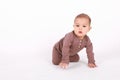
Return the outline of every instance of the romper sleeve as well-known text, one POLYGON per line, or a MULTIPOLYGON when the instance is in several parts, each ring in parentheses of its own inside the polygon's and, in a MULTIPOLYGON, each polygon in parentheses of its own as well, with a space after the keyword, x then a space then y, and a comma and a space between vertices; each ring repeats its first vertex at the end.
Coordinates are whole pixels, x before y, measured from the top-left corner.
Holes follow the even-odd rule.
POLYGON ((71 34, 66 34, 64 38, 63 43, 62 54, 62 58, 61 62, 69 64, 69 55, 71 54, 69 54, 71 43, 72 38, 73 39, 71 34))
POLYGON ((87 38, 86 51, 88 59, 88 63, 92 63, 95 64, 94 55, 93 50, 93 46, 88 36, 87 38))

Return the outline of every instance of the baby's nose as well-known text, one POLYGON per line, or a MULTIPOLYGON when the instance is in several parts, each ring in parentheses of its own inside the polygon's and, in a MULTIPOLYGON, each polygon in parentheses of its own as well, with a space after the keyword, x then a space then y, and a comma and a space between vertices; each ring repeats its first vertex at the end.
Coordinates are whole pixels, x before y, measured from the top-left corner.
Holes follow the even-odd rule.
POLYGON ((79 30, 82 30, 82 27, 79 27, 79 30))

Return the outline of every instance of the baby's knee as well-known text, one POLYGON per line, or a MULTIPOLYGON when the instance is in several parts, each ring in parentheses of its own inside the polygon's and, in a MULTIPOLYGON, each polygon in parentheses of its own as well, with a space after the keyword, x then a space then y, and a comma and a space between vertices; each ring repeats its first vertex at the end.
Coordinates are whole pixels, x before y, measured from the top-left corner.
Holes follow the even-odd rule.
POLYGON ((70 58, 70 62, 78 62, 80 58, 78 54, 74 56, 71 56, 70 58))
POLYGON ((52 63, 55 65, 59 65, 60 62, 53 60, 52 59, 52 63))
POLYGON ((76 59, 76 61, 77 63, 80 59, 79 55, 76 59))

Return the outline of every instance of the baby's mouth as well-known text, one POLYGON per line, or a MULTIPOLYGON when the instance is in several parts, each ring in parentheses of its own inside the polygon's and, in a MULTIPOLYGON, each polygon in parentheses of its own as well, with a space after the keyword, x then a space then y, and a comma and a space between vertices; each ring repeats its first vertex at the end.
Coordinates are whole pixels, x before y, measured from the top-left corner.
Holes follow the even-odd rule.
POLYGON ((82 34, 82 31, 77 32, 81 34, 82 34))

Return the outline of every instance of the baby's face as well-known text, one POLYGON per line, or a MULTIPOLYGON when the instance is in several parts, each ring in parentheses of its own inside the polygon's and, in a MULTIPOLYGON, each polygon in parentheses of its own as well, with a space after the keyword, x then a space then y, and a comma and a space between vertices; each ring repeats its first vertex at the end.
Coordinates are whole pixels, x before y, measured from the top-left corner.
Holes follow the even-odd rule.
POLYGON ((76 35, 82 39, 87 33, 91 28, 90 26, 89 19, 85 18, 77 18, 74 23, 74 31, 76 35))

